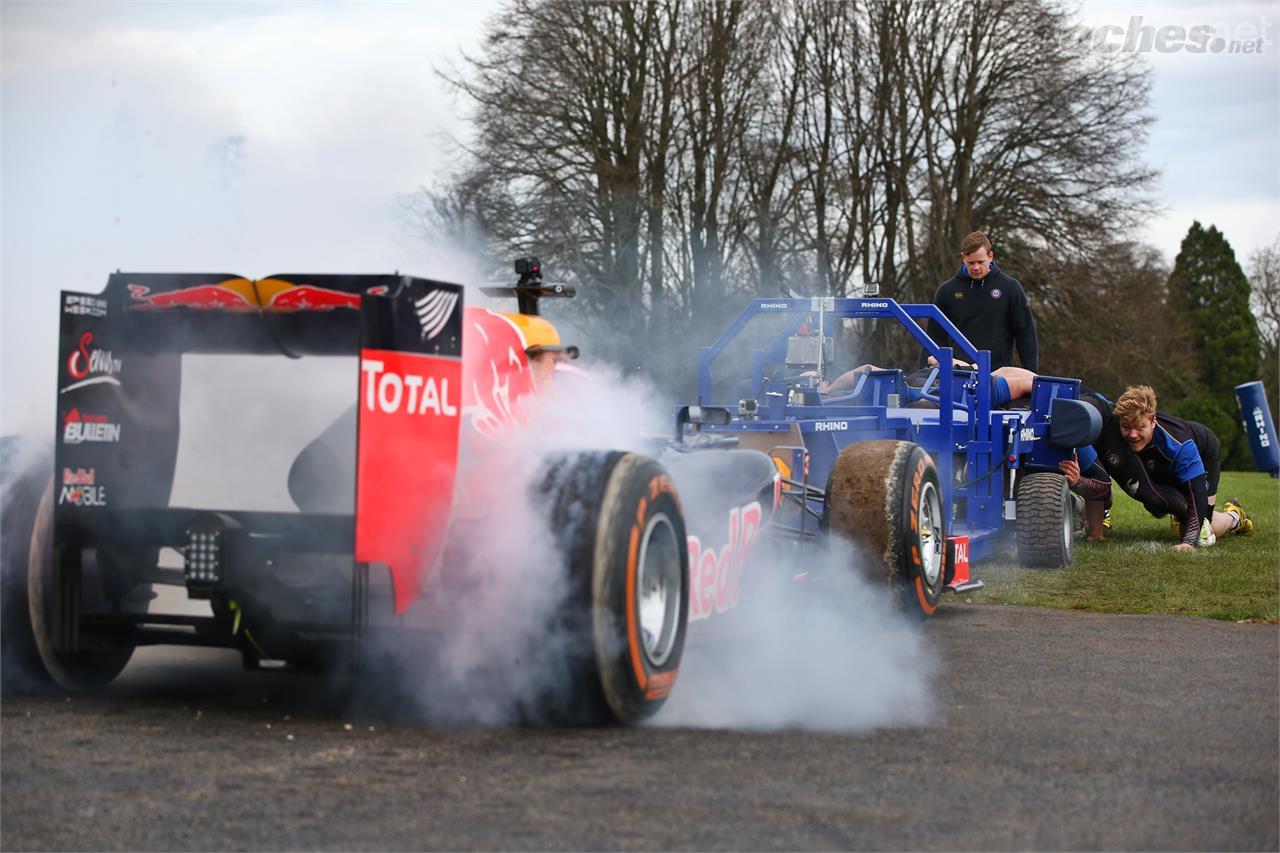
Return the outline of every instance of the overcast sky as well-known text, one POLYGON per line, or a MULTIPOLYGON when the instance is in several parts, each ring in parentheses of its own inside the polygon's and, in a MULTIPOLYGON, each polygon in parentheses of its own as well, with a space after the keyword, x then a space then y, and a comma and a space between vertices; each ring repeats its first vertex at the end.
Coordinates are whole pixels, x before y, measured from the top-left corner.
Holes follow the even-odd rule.
MULTIPOLYGON (((51 420, 56 348, 57 294, 60 289, 99 291, 111 270, 235 272, 253 277, 287 271, 411 272, 445 278, 467 275, 457 258, 407 237, 393 215, 397 195, 435 181, 456 154, 448 138, 466 132, 459 108, 432 70, 479 44, 485 20, 500 6, 476 2, 360 3, 30 3, 2 0, 2 112, 2 379, 0 409, 5 433, 51 420)), ((1164 172, 1157 191, 1166 211, 1149 223, 1144 236, 1171 260, 1193 218, 1219 225, 1242 260, 1280 231, 1278 4, 1089 2, 1081 12, 1087 24, 1155 27, 1208 25, 1222 37, 1263 38, 1261 55, 1151 51, 1156 115, 1146 159, 1164 172)))

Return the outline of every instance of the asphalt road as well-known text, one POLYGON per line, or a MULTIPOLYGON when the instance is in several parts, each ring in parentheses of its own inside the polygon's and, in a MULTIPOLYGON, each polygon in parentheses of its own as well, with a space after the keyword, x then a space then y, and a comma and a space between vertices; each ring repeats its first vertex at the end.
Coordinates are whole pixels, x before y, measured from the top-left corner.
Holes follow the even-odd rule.
POLYGON ((144 649, 109 691, 96 697, 7 696, 0 707, 0 849, 638 849, 1121 849, 1276 850, 1280 845, 1280 638, 1276 625, 1242 625, 1175 617, 1118 616, 950 603, 924 628, 942 656, 933 724, 860 733, 683 729, 441 729, 354 713, 312 679, 282 673, 244 673, 222 652, 144 649))

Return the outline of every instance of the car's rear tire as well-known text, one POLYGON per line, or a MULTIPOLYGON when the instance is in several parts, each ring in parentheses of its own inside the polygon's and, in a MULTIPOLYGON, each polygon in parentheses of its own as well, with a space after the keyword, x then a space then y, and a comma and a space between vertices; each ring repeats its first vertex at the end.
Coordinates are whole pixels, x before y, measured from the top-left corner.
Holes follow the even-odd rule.
POLYGON ((579 644, 570 668, 575 682, 571 720, 596 724, 611 721, 631 723, 651 716, 663 705, 677 677, 687 628, 688 550, 684 521, 674 487, 661 465, 647 457, 632 452, 579 453, 554 468, 543 482, 543 489, 553 496, 552 524, 567 559, 570 584, 568 624, 578 626, 579 644))
POLYGON ((851 444, 842 451, 833 466, 827 484, 823 523, 828 532, 864 544, 877 561, 870 574, 888 584, 894 606, 920 617, 933 615, 945 582, 945 520, 937 471, 931 457, 919 445, 906 441, 878 440, 851 444))
POLYGON ((31 530, 27 571, 27 595, 32 636, 44 668, 55 683, 67 690, 82 691, 104 686, 119 674, 132 656, 135 646, 116 637, 82 637, 84 648, 75 652, 63 652, 55 649, 51 628, 55 603, 53 589, 53 552, 54 480, 49 478, 39 502, 31 530))
POLYGON ((1066 477, 1049 471, 1023 475, 1016 486, 1016 544, 1019 563, 1025 567, 1042 568, 1063 568, 1071 564, 1075 523, 1074 507, 1066 477))
POLYGON ((47 687, 53 684, 40 658, 32 631, 27 591, 27 577, 32 529, 45 485, 53 468, 52 452, 20 437, 6 436, 0 442, 0 524, 0 631, 3 665, 0 669, 5 691, 47 687))

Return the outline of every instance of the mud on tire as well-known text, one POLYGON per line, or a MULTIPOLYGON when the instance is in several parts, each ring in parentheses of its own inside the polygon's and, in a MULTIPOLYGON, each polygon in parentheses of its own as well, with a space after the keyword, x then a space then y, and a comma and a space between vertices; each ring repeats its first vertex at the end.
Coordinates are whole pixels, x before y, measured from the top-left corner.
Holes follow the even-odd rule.
POLYGON ((834 464, 827 484, 823 526, 831 533, 864 545, 876 561, 872 574, 886 584, 897 607, 923 618, 933 614, 944 585, 945 527, 938 476, 932 458, 917 444, 902 441, 878 440, 847 445, 834 464))

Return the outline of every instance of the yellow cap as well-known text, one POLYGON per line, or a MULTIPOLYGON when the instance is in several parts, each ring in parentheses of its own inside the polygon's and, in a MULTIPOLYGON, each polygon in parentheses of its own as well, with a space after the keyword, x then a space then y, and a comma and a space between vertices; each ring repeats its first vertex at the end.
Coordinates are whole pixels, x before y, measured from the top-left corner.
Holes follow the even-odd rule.
POLYGON ((579 353, 577 346, 563 346, 558 333, 554 326, 542 317, 504 312, 504 315, 514 323, 520 331, 525 344, 525 353, 552 351, 563 351, 571 358, 577 358, 579 353))

